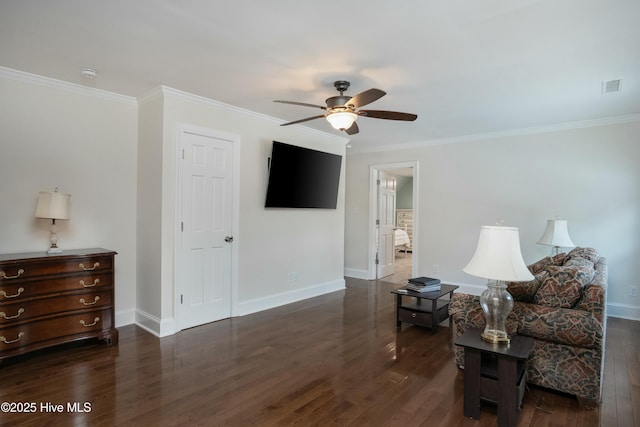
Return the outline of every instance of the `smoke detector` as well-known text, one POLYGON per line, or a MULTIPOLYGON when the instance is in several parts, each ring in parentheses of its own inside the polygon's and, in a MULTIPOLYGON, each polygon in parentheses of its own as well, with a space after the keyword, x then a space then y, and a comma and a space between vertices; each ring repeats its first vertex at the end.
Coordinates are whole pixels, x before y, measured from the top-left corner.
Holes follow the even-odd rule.
POLYGON ((81 74, 86 78, 91 79, 95 78, 97 74, 96 71, 96 70, 89 68, 85 68, 81 70, 81 74))

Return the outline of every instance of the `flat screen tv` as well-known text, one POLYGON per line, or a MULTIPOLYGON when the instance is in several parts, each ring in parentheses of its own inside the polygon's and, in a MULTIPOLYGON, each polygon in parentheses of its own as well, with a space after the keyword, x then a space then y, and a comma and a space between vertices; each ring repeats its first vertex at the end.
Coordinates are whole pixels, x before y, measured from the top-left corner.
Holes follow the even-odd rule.
POLYGON ((271 155, 265 207, 270 208, 307 208, 336 209, 342 156, 287 144, 274 140, 271 155))

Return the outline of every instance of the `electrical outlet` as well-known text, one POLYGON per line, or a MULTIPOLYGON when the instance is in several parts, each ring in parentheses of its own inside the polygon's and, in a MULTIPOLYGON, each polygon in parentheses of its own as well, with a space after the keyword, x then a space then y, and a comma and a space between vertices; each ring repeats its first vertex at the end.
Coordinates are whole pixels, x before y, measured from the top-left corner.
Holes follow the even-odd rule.
POLYGON ((440 271, 439 265, 438 264, 434 264, 433 267, 433 273, 439 273, 440 271))
POLYGON ((290 283, 294 283, 298 281, 298 273, 296 272, 290 272, 288 275, 288 282, 290 283))
POLYGON ((628 295, 631 297, 638 297, 638 287, 636 286, 629 286, 628 291, 628 295))

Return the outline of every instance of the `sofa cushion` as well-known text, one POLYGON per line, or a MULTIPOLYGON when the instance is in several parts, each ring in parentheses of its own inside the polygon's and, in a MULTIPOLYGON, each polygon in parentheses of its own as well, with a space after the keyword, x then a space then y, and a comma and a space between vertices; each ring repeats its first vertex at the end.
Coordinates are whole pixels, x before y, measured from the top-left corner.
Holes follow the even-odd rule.
POLYGON ((573 306, 581 297, 583 287, 590 283, 594 277, 595 271, 592 267, 568 266, 564 265, 562 266, 550 266, 546 268, 548 275, 542 282, 533 299, 535 303, 543 306, 569 308, 573 306))

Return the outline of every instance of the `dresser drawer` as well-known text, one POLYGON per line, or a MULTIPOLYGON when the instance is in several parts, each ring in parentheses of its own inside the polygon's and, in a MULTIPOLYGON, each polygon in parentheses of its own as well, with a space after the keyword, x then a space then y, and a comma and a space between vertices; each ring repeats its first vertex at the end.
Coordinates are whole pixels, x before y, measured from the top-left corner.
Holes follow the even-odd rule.
POLYGON ((101 337, 107 334, 113 328, 110 308, 101 310, 95 310, 52 318, 5 327, 0 327, 0 353, 7 355, 13 352, 20 353, 21 348, 29 346, 31 350, 48 346, 60 342, 65 342, 94 336, 101 337))
POLYGON ((7 303, 12 303, 39 296, 52 294, 69 291, 106 288, 112 287, 113 275, 110 273, 85 273, 72 276, 60 277, 52 277, 46 280, 38 281, 25 281, 18 283, 0 283, 0 307, 7 303))
POLYGON ((0 305, 0 328, 13 323, 28 321, 39 317, 56 315, 61 313, 100 308, 112 306, 113 302, 111 297, 112 293, 108 288, 103 290, 89 291, 54 297, 37 299, 0 305))
POLYGON ((118 332, 114 325, 114 258, 116 252, 100 248, 90 248, 65 251, 61 254, 51 255, 41 252, 9 254, 0 254, 0 363, 5 358, 18 356, 32 351, 67 342, 85 339, 98 338, 114 346, 118 341, 118 332))
POLYGON ((11 284, 25 280, 42 276, 72 273, 111 271, 113 268, 113 257, 109 255, 102 256, 70 257, 61 258, 52 257, 50 258, 41 258, 37 260, 25 260, 7 261, 0 263, 0 286, 11 284))

